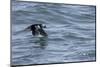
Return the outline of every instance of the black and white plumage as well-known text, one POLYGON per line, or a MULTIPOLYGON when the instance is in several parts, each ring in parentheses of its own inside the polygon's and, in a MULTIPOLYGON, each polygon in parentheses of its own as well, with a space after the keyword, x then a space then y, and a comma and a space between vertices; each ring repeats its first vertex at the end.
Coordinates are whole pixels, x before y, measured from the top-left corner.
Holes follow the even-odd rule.
POLYGON ((35 36, 40 36, 38 37, 47 36, 47 33, 42 29, 47 27, 45 26, 44 26, 41 24, 34 24, 26 28, 29 29, 32 31, 32 35, 35 36))

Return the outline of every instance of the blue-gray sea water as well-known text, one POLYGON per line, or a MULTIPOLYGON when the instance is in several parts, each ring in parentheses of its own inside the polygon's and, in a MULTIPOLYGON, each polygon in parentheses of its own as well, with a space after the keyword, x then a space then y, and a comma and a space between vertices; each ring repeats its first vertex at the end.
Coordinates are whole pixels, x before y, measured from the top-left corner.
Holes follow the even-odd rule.
POLYGON ((88 61, 95 61, 95 53, 96 49, 95 48, 95 21, 95 6, 77 5, 58 4, 52 3, 45 3, 27 2, 19 2, 13 1, 12 4, 11 22, 12 24, 12 39, 11 43, 12 53, 11 62, 12 60, 12 65, 20 65, 39 64, 43 64, 54 63, 67 62, 71 62, 88 61), (45 25, 48 27, 44 29, 48 35, 48 37, 40 37, 42 38, 32 36, 32 35, 31 31, 23 31, 24 29, 33 24, 37 24, 35 23, 40 23, 45 25))

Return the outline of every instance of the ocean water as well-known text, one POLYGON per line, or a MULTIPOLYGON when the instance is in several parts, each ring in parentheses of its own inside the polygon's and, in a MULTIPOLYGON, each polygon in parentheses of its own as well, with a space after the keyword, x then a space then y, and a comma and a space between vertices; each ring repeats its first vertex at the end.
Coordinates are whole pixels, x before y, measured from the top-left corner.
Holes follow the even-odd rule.
POLYGON ((13 1, 12 4, 11 22, 12 26, 12 32, 11 51, 11 64, 14 65, 18 65, 43 64, 66 62, 73 62, 90 61, 95 61, 96 55, 95 50, 96 52, 95 45, 95 15, 95 6, 78 5, 62 4, 49 3, 23 2, 13 1), (33 24, 37 24, 35 23, 40 23, 45 25, 48 27, 44 29, 48 35, 48 37, 33 37, 31 31, 23 31, 24 29, 33 24))

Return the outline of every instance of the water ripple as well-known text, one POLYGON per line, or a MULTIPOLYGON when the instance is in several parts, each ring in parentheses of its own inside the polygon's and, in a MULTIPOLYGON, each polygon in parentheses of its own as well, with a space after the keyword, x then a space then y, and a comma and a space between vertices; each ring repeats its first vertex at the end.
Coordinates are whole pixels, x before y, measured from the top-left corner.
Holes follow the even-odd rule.
POLYGON ((15 65, 20 65, 35 64, 54 63, 63 62, 67 62, 84 61, 91 61, 95 60, 95 6, 91 6, 73 5, 57 4, 43 3, 39 3, 23 2, 16 1, 12 2, 12 41, 12 64, 15 65), (29 32, 22 31, 30 25, 37 23, 45 24, 48 27, 44 30, 47 32, 48 36, 47 38, 41 38, 33 37, 31 32, 27 31, 29 32))

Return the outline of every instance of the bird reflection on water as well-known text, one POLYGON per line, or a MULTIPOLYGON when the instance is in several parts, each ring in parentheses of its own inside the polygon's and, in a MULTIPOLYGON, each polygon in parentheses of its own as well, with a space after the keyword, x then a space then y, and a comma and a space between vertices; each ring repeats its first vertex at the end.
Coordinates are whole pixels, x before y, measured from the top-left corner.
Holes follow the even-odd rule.
POLYGON ((45 37, 40 37, 38 41, 37 39, 34 43, 40 45, 38 46, 42 49, 45 49, 47 45, 47 41, 48 43, 47 39, 49 38, 45 37))

